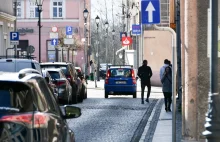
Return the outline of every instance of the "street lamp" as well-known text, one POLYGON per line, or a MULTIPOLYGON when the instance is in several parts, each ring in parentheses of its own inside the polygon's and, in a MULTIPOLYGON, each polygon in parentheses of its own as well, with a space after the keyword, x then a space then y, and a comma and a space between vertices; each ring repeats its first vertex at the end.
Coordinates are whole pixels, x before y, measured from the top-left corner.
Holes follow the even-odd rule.
POLYGON ((84 72, 86 76, 87 74, 87 68, 88 66, 87 61, 87 53, 86 42, 86 38, 87 32, 86 34, 87 30, 87 27, 86 29, 88 15, 89 13, 87 9, 84 9, 83 13, 84 19, 84 36, 85 40, 84 49, 84 53, 85 67, 84 72))
POLYGON ((113 48, 113 63, 115 66, 115 49, 114 42, 115 30, 113 28, 112 33, 113 38, 112 36, 113 40, 112 44, 113 48))
POLYGON ((41 0, 36 0, 36 4, 38 7, 38 16, 39 22, 38 20, 39 32, 39 64, 41 61, 41 26, 42 28, 41 23, 41 16, 43 1, 41 0))
POLYGON ((107 50, 108 52, 107 45, 107 36, 108 28, 109 24, 107 20, 106 19, 105 26, 106 34, 105 39, 106 51, 106 55, 105 59, 106 63, 106 72, 107 70, 108 62, 107 57, 108 59, 108 54, 107 50))
MULTIPOLYGON (((99 64, 101 64, 99 63, 99 44, 97 44, 97 58, 98 58, 98 63, 97 63, 98 65, 97 65, 97 81, 100 81, 100 72, 99 72, 99 67, 100 65, 99 64)), ((97 41, 99 41, 98 28, 99 28, 99 22, 100 22, 100 19, 98 15, 96 16, 95 21, 97 26, 97 41)), ((98 43, 98 42, 97 42, 98 43)))

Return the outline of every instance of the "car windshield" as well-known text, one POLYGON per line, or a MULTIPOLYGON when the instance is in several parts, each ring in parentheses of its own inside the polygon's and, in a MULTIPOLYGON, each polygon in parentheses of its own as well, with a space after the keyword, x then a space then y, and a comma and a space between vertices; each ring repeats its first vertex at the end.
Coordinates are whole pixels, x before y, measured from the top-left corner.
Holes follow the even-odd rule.
POLYGON ((60 79, 60 75, 59 72, 55 71, 48 71, 50 75, 53 80, 58 79, 60 79))
POLYGON ((15 113, 28 112, 33 111, 33 100, 30 88, 26 85, 22 83, 14 82, 0 82, 0 118, 2 113, 15 113))
POLYGON ((17 72, 23 69, 28 68, 33 68, 31 63, 29 62, 18 62, 17 61, 16 66, 14 62, 1 62, 0 65, 0 71, 15 72, 17 72))
POLYGON ((67 69, 67 65, 41 65, 42 70, 43 69, 48 68, 61 68, 63 72, 65 75, 69 74, 67 69))
POLYGON ((110 77, 132 77, 132 73, 131 69, 120 68, 116 68, 114 69, 110 69, 110 77))

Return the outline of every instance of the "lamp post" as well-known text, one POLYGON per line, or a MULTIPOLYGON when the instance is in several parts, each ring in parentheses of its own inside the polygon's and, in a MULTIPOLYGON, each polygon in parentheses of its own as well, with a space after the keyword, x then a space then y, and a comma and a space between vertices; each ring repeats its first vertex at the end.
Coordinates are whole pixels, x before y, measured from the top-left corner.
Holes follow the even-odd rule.
MULTIPOLYGON (((99 71, 100 67, 98 66, 100 66, 99 57, 99 44, 97 44, 97 56, 98 60, 97 65, 98 63, 97 68, 97 81, 100 81, 100 72, 99 71)), ((100 19, 98 15, 97 15, 95 19, 95 20, 97 27, 97 41, 100 41, 99 40, 99 36, 98 31, 100 19)), ((97 43, 98 43, 99 42, 97 42, 97 43)))
POLYGON ((112 32, 112 36, 113 42, 112 41, 113 51, 113 65, 115 65, 115 49, 114 42, 115 30, 113 28, 112 32))
POLYGON ((84 9, 83 13, 84 19, 84 36, 85 40, 84 49, 84 53, 85 67, 84 71, 85 75, 88 75, 87 68, 88 67, 87 60, 87 55, 86 40, 86 35, 87 29, 86 28, 87 22, 87 18, 89 13, 87 9, 84 9))
POLYGON ((106 52, 106 56, 105 60, 106 64, 106 70, 107 72, 108 64, 108 55, 107 42, 107 40, 108 28, 109 24, 107 20, 106 19, 105 26, 106 33, 105 40, 106 52))
POLYGON ((203 134, 206 138, 207 142, 216 142, 220 141, 220 115, 220 99, 218 87, 218 0, 210 0, 210 10, 209 17, 211 17, 211 19, 209 25, 210 26, 211 26, 209 33, 209 36, 211 36, 210 55, 210 89, 208 102, 209 104, 208 111, 206 115, 206 123, 205 125, 206 131, 203 132, 203 134))
POLYGON ((39 32, 39 64, 41 61, 41 26, 42 28, 41 23, 41 15, 42 9, 43 1, 39 0, 36 0, 36 4, 38 7, 38 16, 39 22, 38 20, 39 32))

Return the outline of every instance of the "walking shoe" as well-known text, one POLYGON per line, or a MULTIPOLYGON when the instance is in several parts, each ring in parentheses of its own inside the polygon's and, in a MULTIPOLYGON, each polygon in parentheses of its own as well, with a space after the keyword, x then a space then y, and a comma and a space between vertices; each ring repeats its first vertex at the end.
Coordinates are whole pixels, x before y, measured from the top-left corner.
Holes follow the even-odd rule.
POLYGON ((171 112, 171 109, 169 107, 168 111, 171 112))
POLYGON ((149 103, 149 99, 147 98, 145 101, 149 103))
POLYGON ((144 104, 144 101, 142 100, 141 104, 144 104))
POLYGON ((166 107, 165 109, 166 113, 168 110, 166 107))

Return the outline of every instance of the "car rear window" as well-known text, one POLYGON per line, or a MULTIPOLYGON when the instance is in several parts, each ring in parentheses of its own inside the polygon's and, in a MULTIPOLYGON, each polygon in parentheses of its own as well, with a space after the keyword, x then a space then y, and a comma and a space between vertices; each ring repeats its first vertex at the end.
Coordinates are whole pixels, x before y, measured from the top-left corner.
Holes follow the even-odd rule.
POLYGON ((33 111, 33 99, 30 88, 29 87, 22 83, 14 82, 0 82, 0 116, 2 112, 12 113, 16 113, 27 112, 33 111))
POLYGON ((15 72, 15 63, 13 62, 1 62, 0 65, 0 71, 14 72, 15 72))
POLYGON ((110 77, 132 77, 132 69, 118 68, 114 68, 116 69, 110 69, 110 77))
POLYGON ((53 80, 56 79, 60 79, 60 75, 59 72, 53 71, 48 71, 50 75, 53 80))
POLYGON ((43 69, 48 68, 61 68, 65 75, 66 75, 70 74, 68 72, 67 65, 41 65, 42 70, 43 69))

